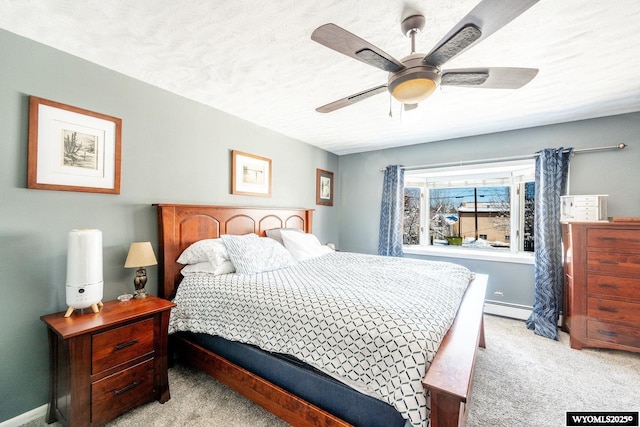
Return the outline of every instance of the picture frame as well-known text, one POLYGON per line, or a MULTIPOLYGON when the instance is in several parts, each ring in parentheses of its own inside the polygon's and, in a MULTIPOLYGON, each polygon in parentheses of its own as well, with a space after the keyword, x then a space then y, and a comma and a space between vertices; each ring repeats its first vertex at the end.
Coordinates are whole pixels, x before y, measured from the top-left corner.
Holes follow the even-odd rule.
POLYGON ((272 163, 271 159, 235 150, 232 150, 231 194, 238 195, 247 195, 254 196, 271 197, 272 193, 272 163))
POLYGON ((316 169, 316 204, 319 205, 329 206, 333 206, 334 182, 333 173, 325 170, 320 169, 316 169))
POLYGON ((121 139, 122 119, 30 95, 29 110, 28 158, 27 188, 34 189, 120 194, 121 158, 121 139))

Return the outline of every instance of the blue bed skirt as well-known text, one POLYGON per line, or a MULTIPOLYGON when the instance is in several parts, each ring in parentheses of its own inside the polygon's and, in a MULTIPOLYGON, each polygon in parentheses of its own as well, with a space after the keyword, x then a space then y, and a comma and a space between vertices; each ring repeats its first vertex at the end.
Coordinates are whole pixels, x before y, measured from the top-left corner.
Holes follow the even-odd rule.
POLYGON ((227 340, 217 336, 188 333, 188 339, 210 350, 231 362, 255 374, 355 426, 370 427, 403 427, 406 421, 395 408, 384 402, 356 391, 316 369, 290 356, 266 352, 254 346, 227 340))

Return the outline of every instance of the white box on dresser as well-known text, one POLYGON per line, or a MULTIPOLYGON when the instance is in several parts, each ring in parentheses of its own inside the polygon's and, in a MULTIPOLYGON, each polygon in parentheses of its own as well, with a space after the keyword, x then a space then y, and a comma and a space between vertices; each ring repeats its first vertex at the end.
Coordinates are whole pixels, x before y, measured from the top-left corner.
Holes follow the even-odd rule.
POLYGON ((608 195, 568 195, 566 196, 561 196, 561 222, 578 221, 607 221, 607 207, 608 195))

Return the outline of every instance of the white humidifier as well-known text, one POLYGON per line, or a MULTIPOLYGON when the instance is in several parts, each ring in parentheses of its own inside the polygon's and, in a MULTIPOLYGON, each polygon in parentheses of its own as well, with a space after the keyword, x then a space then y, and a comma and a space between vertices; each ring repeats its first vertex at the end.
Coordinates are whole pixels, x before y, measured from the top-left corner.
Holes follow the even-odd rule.
POLYGON ((95 314, 102 305, 103 291, 103 269, 102 246, 102 234, 100 230, 94 229, 76 229, 70 231, 68 237, 67 271, 66 284, 66 301, 68 308, 64 316, 69 317, 75 309, 82 309, 90 307, 95 314))

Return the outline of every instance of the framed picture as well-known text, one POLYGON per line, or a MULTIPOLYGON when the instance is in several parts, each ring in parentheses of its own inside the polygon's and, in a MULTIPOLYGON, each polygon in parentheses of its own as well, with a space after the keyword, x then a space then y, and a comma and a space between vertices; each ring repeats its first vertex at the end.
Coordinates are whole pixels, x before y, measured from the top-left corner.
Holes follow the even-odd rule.
POLYGON ((33 189, 72 191, 120 194, 121 154, 121 119, 32 96, 30 96, 28 151, 28 172, 27 187, 33 189))
POLYGON ((232 150, 232 173, 231 180, 232 184, 231 193, 238 195, 246 195, 270 197, 272 192, 271 187, 272 176, 271 159, 266 158, 234 150, 232 150))
POLYGON ((320 169, 316 169, 316 204, 320 205, 333 206, 333 173, 331 172, 320 169))

